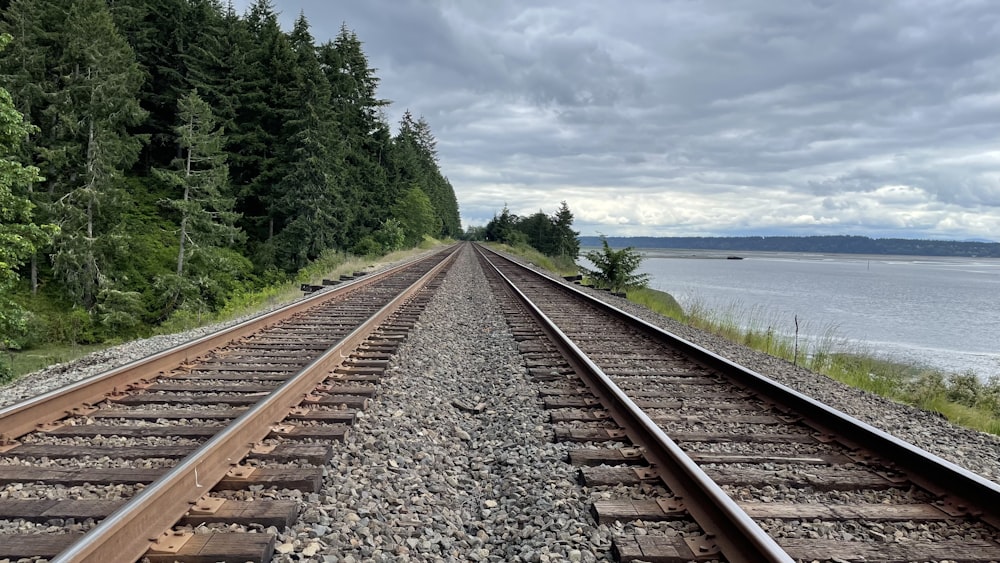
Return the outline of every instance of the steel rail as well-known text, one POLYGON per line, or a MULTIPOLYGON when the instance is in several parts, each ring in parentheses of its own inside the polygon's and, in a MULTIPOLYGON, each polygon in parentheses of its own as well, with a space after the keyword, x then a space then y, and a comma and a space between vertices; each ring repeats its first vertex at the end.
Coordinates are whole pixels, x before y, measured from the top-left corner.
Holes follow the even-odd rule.
POLYGON ((710 535, 730 562, 769 562, 794 563, 793 559, 763 530, 671 439, 622 390, 501 271, 487 259, 493 269, 514 295, 521 302, 573 368, 600 399, 614 420, 622 426, 630 440, 644 449, 644 456, 651 462, 652 467, 675 495, 682 498, 686 509, 706 533, 710 535))
POLYGON ((104 563, 110 561, 134 561, 142 557, 153 541, 176 523, 199 498, 210 491, 226 474, 230 467, 242 460, 255 443, 267 436, 273 425, 283 419, 311 390, 348 357, 343 353, 355 348, 384 321, 455 259, 458 251, 452 246, 452 253, 352 332, 235 420, 221 432, 208 441, 91 530, 52 560, 53 563, 104 563))
MULTIPOLYGON (((770 378, 733 362, 689 341, 651 324, 588 294, 539 272, 528 269, 528 271, 555 284, 562 290, 576 295, 602 310, 630 324, 711 369, 717 370, 734 381, 756 392, 773 403, 787 407, 802 417, 804 422, 819 431, 834 436, 845 445, 866 450, 882 457, 904 472, 911 481, 934 494, 945 497, 949 504, 960 511, 980 519, 993 527, 1000 528, 1000 485, 923 449, 818 401, 770 378)), ((510 263, 517 263, 494 251, 486 249, 510 263)))
POLYGON ((425 258, 418 257, 391 269, 356 280, 253 318, 218 332, 198 338, 108 371, 42 394, 26 401, 0 408, 0 446, 38 428, 41 424, 50 423, 73 414, 73 408, 99 403, 111 391, 124 390, 146 378, 171 370, 214 349, 257 332, 270 325, 389 277, 425 258))

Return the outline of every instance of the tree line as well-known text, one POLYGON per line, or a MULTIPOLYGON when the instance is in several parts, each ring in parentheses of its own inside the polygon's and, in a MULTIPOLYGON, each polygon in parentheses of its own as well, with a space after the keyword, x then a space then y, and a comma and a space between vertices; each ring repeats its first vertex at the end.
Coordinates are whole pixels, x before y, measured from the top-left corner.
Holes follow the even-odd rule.
POLYGON ((511 213, 506 205, 483 227, 470 227, 466 234, 469 239, 504 243, 513 246, 528 245, 546 255, 575 261, 579 254, 580 245, 577 231, 571 230, 574 217, 564 200, 557 211, 550 216, 541 211, 525 217, 511 213))
MULTIPOLYGON (((384 113, 390 101, 377 97, 378 79, 356 34, 344 25, 333 40, 317 44, 305 14, 299 15, 290 31, 282 31, 270 0, 256 0, 242 16, 218 0, 3 0, 0 31, 7 39, 0 55, 0 85, 5 89, 0 173, 3 250, 0 280, 8 303, 39 303, 68 310, 104 336, 126 334, 140 323, 157 323, 179 310, 217 310, 233 292, 280 280, 328 252, 378 253, 420 243, 425 235, 454 238, 462 233, 453 187, 439 168, 435 139, 427 122, 406 111, 394 135, 384 113)), ((9 336, 24 324, 0 319, 0 331, 9 336)))
MULTIPOLYGON (((833 235, 829 236, 761 236, 739 237, 607 237, 610 243, 617 246, 629 245, 640 248, 664 248, 685 249, 801 252, 935 256, 980 257, 1000 257, 1000 243, 991 242, 928 240, 889 238, 880 239, 853 235, 833 235)), ((580 240, 586 246, 598 246, 602 241, 597 237, 584 237, 580 240)))

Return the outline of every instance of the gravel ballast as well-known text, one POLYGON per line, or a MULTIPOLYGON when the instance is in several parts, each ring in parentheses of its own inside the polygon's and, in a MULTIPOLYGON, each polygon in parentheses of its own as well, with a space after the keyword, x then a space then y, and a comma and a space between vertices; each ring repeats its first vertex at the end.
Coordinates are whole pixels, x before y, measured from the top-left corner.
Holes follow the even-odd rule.
MULTIPOLYGON (((361 562, 366 561, 608 561, 613 533, 692 533, 684 524, 597 526, 588 511, 593 500, 637 496, 636 488, 589 490, 576 484, 576 469, 564 461, 570 446, 552 442, 552 430, 498 306, 474 260, 467 253, 451 271, 386 372, 380 395, 360 417, 346 443, 337 445, 321 492, 304 495, 301 519, 289 530, 279 532, 275 561, 361 562), (455 402, 467 405, 487 403, 485 411, 475 414, 456 407, 455 402)), ((995 481, 1000 481, 1000 438, 955 426, 933 414, 873 396, 789 364, 678 323, 603 292, 584 290, 630 313, 995 481)), ((131 343, 102 352, 81 362, 39 372, 0 392, 0 406, 139 358, 219 328, 207 327, 197 331, 131 343)), ((840 537, 841 532, 822 532, 822 537, 840 537)))
POLYGON ((587 511, 591 501, 575 481, 575 469, 565 462, 567 445, 553 443, 546 416, 538 404, 536 388, 525 379, 525 371, 514 341, 471 253, 466 253, 450 272, 386 372, 378 399, 370 409, 362 413, 348 442, 337 449, 322 494, 278 548, 290 550, 286 559, 279 555, 277 561, 294 561, 313 541, 319 545, 317 561, 606 561, 610 544, 610 529, 596 526, 587 511), (486 403, 486 409, 476 415, 455 406, 486 403))

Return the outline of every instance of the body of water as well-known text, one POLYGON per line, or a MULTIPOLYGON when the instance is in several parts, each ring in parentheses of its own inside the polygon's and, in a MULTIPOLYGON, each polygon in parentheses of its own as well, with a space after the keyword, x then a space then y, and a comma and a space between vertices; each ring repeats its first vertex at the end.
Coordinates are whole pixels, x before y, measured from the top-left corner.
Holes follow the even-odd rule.
POLYGON ((765 315, 779 333, 794 334, 794 317, 799 317, 801 335, 819 337, 830 329, 849 346, 890 358, 956 372, 973 371, 983 379, 1000 375, 1000 259, 990 259, 778 253, 730 253, 744 258, 730 261, 725 253, 704 251, 642 250, 645 257, 640 270, 652 276, 651 287, 673 294, 684 307, 698 304, 717 311, 740 310, 765 315))

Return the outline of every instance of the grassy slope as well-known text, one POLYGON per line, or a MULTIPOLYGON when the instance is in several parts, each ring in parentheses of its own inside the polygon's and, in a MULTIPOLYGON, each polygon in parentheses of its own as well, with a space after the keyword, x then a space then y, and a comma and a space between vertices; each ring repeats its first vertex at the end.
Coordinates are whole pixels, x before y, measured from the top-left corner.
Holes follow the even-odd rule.
POLYGON ((743 310, 736 308, 724 311, 712 311, 696 306, 685 312, 669 294, 640 290, 628 295, 630 300, 686 324, 726 338, 732 341, 786 360, 841 382, 890 399, 940 413, 954 423, 985 432, 1000 434, 1000 381, 995 378, 985 383, 971 373, 953 374, 883 359, 867 350, 857 348, 845 352, 837 346, 839 340, 831 329, 818 339, 809 341, 799 340, 792 336, 777 334, 772 328, 775 324, 757 309, 743 310))
MULTIPOLYGON (((190 314, 176 314, 156 329, 156 334, 167 334, 179 332, 206 325, 231 320, 290 302, 302 295, 300 288, 301 283, 320 284, 323 278, 335 279, 342 275, 403 260, 445 243, 428 238, 419 248, 399 251, 380 257, 359 257, 343 254, 327 254, 298 273, 294 280, 274 285, 252 292, 247 292, 232 296, 220 312, 200 315, 190 314)), ((86 345, 51 343, 12 353, 6 360, 12 362, 15 379, 54 364, 74 361, 88 354, 121 343, 113 341, 100 344, 86 345)))

